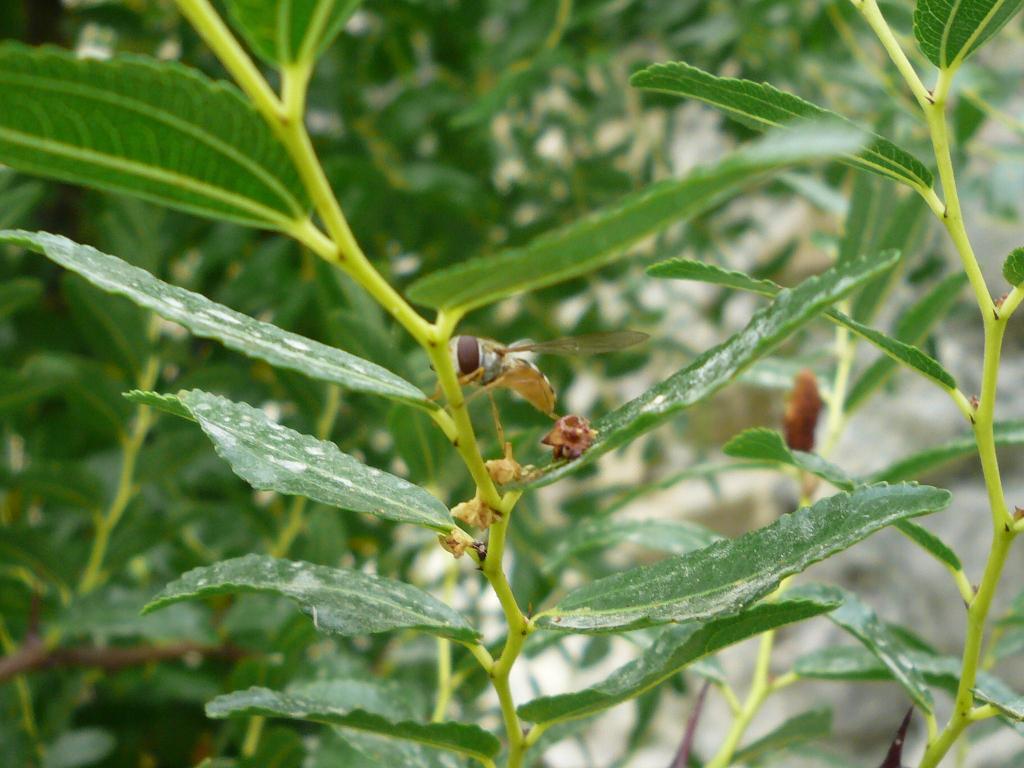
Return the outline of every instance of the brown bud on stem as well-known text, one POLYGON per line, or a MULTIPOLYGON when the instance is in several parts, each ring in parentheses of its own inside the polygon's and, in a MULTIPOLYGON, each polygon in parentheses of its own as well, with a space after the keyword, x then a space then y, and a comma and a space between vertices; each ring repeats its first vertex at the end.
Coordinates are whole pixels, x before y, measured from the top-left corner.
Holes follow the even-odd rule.
POLYGON ((440 545, 457 559, 461 557, 467 548, 475 544, 474 539, 467 533, 461 529, 456 527, 451 530, 448 534, 442 534, 438 537, 440 545))
POLYGON ((819 393, 815 374, 809 369, 804 369, 795 376, 793 389, 788 397, 784 418, 784 430, 786 443, 791 449, 809 452, 813 450, 815 442, 815 431, 822 408, 822 400, 819 393))
POLYGON ((553 448, 553 460, 579 458, 593 443, 597 435, 596 431, 592 429, 589 422, 584 416, 569 415, 559 418, 553 428, 540 442, 553 448))
POLYGON ((489 528, 499 517, 499 513, 493 509, 477 496, 469 501, 458 504, 451 510, 452 516, 474 527, 485 529, 489 528))
POLYGON ((489 460, 485 462, 485 466, 491 478, 496 484, 501 485, 517 481, 522 477, 523 471, 521 466, 515 460, 512 456, 512 448, 511 443, 505 442, 505 458, 494 460, 489 460))

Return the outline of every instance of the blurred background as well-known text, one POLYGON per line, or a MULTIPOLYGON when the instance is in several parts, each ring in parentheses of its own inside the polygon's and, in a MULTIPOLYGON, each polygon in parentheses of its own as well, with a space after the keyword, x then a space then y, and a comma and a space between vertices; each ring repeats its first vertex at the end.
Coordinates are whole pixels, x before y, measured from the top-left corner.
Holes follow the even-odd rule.
MULTIPOLYGON (((428 714, 432 705, 436 642, 424 636, 323 639, 292 605, 257 596, 184 605, 142 619, 137 611, 156 590, 188 568, 279 545, 292 500, 256 492, 234 476, 194 424, 160 416, 148 431, 137 465, 137 491, 111 537, 101 579, 82 588, 97 518, 111 505, 135 408, 122 398, 155 359, 158 391, 200 388, 260 406, 297 430, 313 433, 331 398, 320 383, 252 361, 164 322, 152 330, 146 313, 21 250, 0 250, 0 642, 0 763, 48 766, 194 766, 207 756, 236 753, 246 724, 206 720, 202 704, 225 690, 343 674, 389 676, 428 714), (15 676, 8 661, 41 637, 66 651, 15 676)), ((683 60, 717 74, 764 80, 876 128, 923 159, 932 156, 910 97, 849 2, 834 0, 367 0, 320 63, 310 93, 309 127, 356 236, 378 268, 399 287, 438 268, 534 238, 653 181, 712 162, 753 135, 708 107, 631 90, 629 73, 654 61, 683 60)), ((898 241, 904 249, 902 277, 878 312, 876 326, 890 329, 909 305, 960 266, 926 209, 895 185, 837 165, 786 172, 649 242, 598 274, 475 311, 462 329, 504 341, 633 328, 653 335, 642 348, 595 358, 542 361, 566 411, 597 417, 660 380, 743 326, 760 300, 707 286, 646 278, 642 268, 665 257, 687 256, 791 284, 828 266, 852 237, 864 244, 898 241)), ((725 471, 721 445, 747 426, 778 426, 795 372, 811 367, 827 394, 834 366, 832 326, 813 324, 721 394, 580 476, 524 498, 511 530, 511 572, 520 604, 542 605, 556 589, 664 556, 673 545, 646 535, 608 549, 578 533, 599 518, 693 520, 730 536, 758 527, 795 508, 800 490, 791 478, 768 471, 725 471)), ((136 200, 37 180, 0 167, 0 226, 53 231, 104 250, 241 311, 369 358, 432 390, 427 359, 345 278, 282 237, 154 207, 136 200)), ((1019 17, 962 70, 952 115, 959 177, 970 231, 990 285, 999 286, 1002 258, 1024 242, 1024 28, 1019 17)), ((220 79, 225 73, 167 0, 0 0, 0 38, 66 47, 93 58, 133 52, 184 62, 220 79)), ((887 620, 906 626, 941 652, 960 654, 963 602, 941 566, 888 530, 810 572, 855 590, 887 620)), ((775 764, 877 766, 908 703, 897 685, 804 682, 773 698, 750 732, 752 738, 820 701, 833 709, 833 737, 780 757, 775 764)), ((690 675, 570 731, 535 764, 565 768, 667 766, 679 744, 700 678, 690 675)), ((941 391, 899 371, 836 432, 832 459, 852 474, 867 474, 899 458, 963 434, 961 418, 941 391)), ((466 473, 446 442, 418 412, 346 392, 331 437, 346 452, 422 484, 453 504, 472 495, 466 473)), ((371 570, 439 590, 451 562, 425 533, 310 504, 304 529, 285 549, 290 558, 371 570)), ((533 647, 514 679, 517 700, 584 687, 633 657, 645 636, 569 637, 533 647)), ((959 551, 969 575, 977 579, 989 544, 987 502, 973 458, 921 479, 954 491, 953 507, 925 523, 959 551)), ((254 766, 366 765, 341 742, 298 726, 268 724, 254 766)), ((969 295, 923 343, 971 394, 980 380, 981 326, 969 295)), ((498 395, 504 426, 523 464, 544 461, 539 439, 551 424, 522 401, 498 395)), ((823 618, 781 632, 774 665, 781 672, 802 652, 849 641, 823 618)), ((1010 328, 1001 381, 1000 421, 1024 417, 1022 335, 1010 328)), ((995 725, 970 732, 985 741, 963 766, 1024 765, 1019 736, 995 725)), ((460 560, 454 601, 497 635, 499 612, 468 563, 460 560)), ((451 713, 496 729, 499 723, 485 681, 467 670, 451 713)), ((730 722, 725 702, 713 690, 696 736, 699 755, 712 755, 730 722)), ((1008 449, 1001 458, 1010 502, 1024 505, 1021 454, 1008 449)), ((724 670, 742 691, 752 667, 750 643, 724 654, 724 670)), ((1006 642, 999 670, 1024 691, 1023 643, 1006 642)), ((913 3, 883 3, 889 21, 909 42, 913 3)), ((499 453, 484 397, 473 408, 488 454, 499 453)), ((1019 561, 1009 565, 1000 606, 1008 606, 1024 571, 1019 561)), ((862 371, 877 355, 860 345, 855 370, 862 371)), ((924 738, 918 721, 910 745, 924 738)))

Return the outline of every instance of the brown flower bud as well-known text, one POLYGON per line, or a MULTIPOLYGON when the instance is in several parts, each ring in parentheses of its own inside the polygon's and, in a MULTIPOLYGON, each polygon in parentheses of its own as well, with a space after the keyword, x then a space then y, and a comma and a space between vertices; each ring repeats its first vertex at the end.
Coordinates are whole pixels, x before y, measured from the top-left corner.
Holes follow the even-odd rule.
POLYGON ((448 534, 441 534, 438 538, 441 547, 453 555, 456 559, 461 557, 467 548, 475 544, 474 539, 467 533, 458 527, 454 527, 448 534))
POLYGON ((485 462, 485 466, 492 480, 496 483, 501 485, 520 480, 523 472, 521 465, 512 457, 512 448, 510 443, 506 443, 504 458, 496 460, 489 460, 485 462))
POLYGON ((489 528, 500 515, 477 496, 471 500, 458 504, 451 511, 452 516, 474 527, 485 529, 489 528))
POLYGON ((813 450, 815 442, 815 431, 822 406, 822 400, 819 393, 815 374, 809 369, 802 369, 794 379, 794 386, 788 398, 784 418, 784 430, 786 443, 791 449, 809 452, 813 450))
POLYGON ((558 419, 553 428, 540 442, 553 448, 553 460, 579 458, 593 443, 597 434, 585 417, 574 415, 568 415, 558 419))

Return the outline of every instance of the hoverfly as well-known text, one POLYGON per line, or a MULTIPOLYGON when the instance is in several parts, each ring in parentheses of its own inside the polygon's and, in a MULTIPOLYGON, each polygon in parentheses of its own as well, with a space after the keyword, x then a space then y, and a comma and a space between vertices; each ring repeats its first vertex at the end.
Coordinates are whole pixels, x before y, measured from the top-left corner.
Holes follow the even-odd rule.
POLYGON ((463 384, 477 383, 485 390, 504 388, 512 390, 540 411, 554 418, 556 395, 550 382, 537 366, 523 355, 527 353, 553 354, 566 356, 604 353, 630 347, 647 339, 649 334, 628 330, 560 338, 541 342, 523 341, 505 345, 490 339, 464 335, 455 337, 448 343, 453 362, 463 384))

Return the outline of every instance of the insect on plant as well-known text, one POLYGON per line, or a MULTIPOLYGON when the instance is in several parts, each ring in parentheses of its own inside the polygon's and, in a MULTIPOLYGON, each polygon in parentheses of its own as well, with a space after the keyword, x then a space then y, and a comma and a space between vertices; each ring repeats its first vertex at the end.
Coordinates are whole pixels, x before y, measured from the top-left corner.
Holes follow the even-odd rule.
POLYGON ((482 392, 503 388, 513 391, 543 413, 555 419, 556 394, 548 378, 528 357, 531 353, 570 356, 598 354, 624 349, 641 343, 650 337, 647 333, 628 330, 617 332, 607 332, 567 337, 538 342, 520 341, 505 345, 490 339, 466 335, 455 336, 449 344, 454 366, 458 372, 460 384, 480 384, 482 392))

